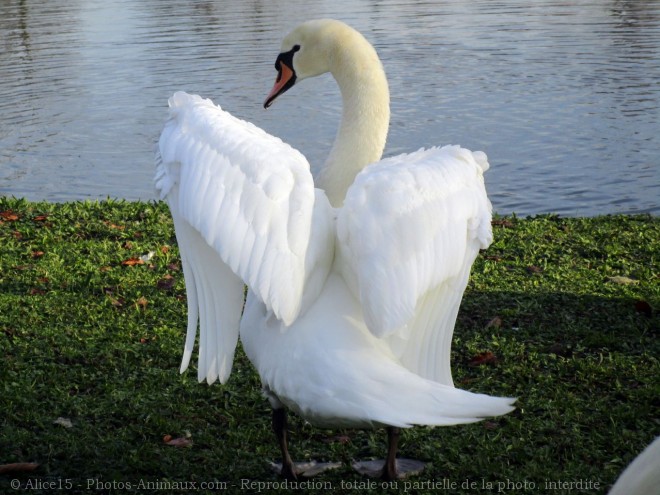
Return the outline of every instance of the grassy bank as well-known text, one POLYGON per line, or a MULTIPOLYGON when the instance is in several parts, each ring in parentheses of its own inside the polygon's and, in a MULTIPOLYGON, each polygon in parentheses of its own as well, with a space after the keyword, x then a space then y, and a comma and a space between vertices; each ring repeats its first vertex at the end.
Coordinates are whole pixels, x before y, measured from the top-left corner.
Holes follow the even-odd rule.
MULTIPOLYGON (((266 463, 279 455, 270 430, 270 408, 260 394, 258 378, 240 349, 228 386, 196 384, 196 369, 178 375, 186 318, 185 291, 178 252, 167 208, 159 203, 112 202, 51 204, 0 199, 0 465, 23 463, 0 475, 0 492, 8 494, 14 482, 34 493, 107 491, 124 492, 151 486, 158 493, 187 493, 194 483, 210 482, 229 492, 248 493, 264 487, 248 483, 279 481, 266 463)), ((477 259, 454 336, 453 367, 457 387, 498 395, 519 397, 518 410, 507 416, 471 425, 442 428, 415 428, 405 432, 399 454, 429 462, 423 475, 388 491, 394 493, 413 488, 422 493, 603 493, 629 461, 660 433, 659 400, 660 219, 647 216, 617 216, 588 219, 572 219, 545 216, 527 219, 501 218, 495 222, 495 243, 477 259)), ((385 439, 382 431, 317 430, 292 417, 291 447, 294 458, 349 461, 385 455, 385 439)), ((368 483, 347 468, 317 478, 320 488, 349 493, 369 492, 352 483, 368 483)))

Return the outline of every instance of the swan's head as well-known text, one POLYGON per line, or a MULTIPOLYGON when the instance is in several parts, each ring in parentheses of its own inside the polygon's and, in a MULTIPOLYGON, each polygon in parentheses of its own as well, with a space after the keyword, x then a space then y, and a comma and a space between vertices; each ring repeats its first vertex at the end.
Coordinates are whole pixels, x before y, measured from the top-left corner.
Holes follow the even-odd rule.
POLYGON ((330 19, 319 19, 305 22, 297 27, 283 39, 280 52, 274 65, 278 72, 275 84, 264 103, 264 107, 268 108, 278 96, 290 89, 296 82, 328 72, 335 72, 345 65, 343 54, 355 49, 356 43, 360 46, 364 43, 373 50, 366 40, 355 30, 342 22, 330 19))

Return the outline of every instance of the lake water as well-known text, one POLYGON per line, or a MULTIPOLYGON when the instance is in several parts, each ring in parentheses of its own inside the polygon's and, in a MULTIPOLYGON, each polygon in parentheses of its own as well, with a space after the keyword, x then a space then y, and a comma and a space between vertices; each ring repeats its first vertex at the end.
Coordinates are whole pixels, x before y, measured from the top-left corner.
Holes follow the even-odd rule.
POLYGON ((322 163, 334 137, 340 110, 339 94, 330 76, 299 84, 266 112, 261 105, 276 76, 273 66, 282 36, 302 20, 320 17, 338 17, 363 32, 379 52, 388 75, 392 97, 392 119, 386 156, 427 146, 453 144, 486 151, 492 164, 485 180, 496 212, 524 215, 551 212, 569 216, 660 211, 660 1, 555 0, 407 1, 290 0, 266 2, 259 0, 190 1, 158 0, 3 0, 0 9, 0 195, 59 201, 102 198, 153 199, 153 148, 166 114, 167 97, 177 89, 204 95, 241 118, 249 120, 300 149, 315 167, 322 163))

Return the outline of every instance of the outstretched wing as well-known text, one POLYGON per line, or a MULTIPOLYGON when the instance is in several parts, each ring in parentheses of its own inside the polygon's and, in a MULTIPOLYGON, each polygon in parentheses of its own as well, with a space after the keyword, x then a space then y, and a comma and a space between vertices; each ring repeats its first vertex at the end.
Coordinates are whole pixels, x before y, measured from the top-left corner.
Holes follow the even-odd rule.
POLYGON ((180 92, 169 98, 170 116, 160 137, 157 159, 156 187, 161 199, 167 200, 171 210, 182 257, 188 297, 189 319, 182 371, 187 368, 196 334, 198 316, 200 321, 200 358, 199 379, 226 381, 230 373, 242 308, 244 282, 284 324, 291 324, 299 314, 307 273, 316 260, 331 248, 328 236, 318 236, 319 243, 310 242, 313 215, 332 216, 325 196, 316 194, 308 162, 299 152, 253 125, 235 118, 201 97, 180 92))
POLYGON ((393 351, 409 369, 427 378, 447 384, 452 384, 449 360, 453 327, 472 264, 479 250, 488 246, 492 240, 491 223, 491 207, 485 191, 482 173, 489 167, 485 154, 466 150, 457 146, 447 146, 389 158, 369 166, 359 174, 349 191, 337 220, 337 233, 341 249, 342 269, 349 287, 356 287, 363 309, 366 324, 373 334, 389 341, 393 351))

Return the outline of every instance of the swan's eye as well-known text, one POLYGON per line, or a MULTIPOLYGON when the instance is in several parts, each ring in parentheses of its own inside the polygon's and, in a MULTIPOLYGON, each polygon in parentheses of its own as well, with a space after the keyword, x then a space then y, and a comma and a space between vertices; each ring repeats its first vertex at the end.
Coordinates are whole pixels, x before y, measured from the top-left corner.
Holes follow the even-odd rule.
POLYGON ((280 69, 280 61, 283 60, 291 67, 292 65, 292 60, 294 53, 300 50, 302 46, 295 44, 289 52, 280 53, 277 58, 275 64, 275 69, 279 71, 280 69))

